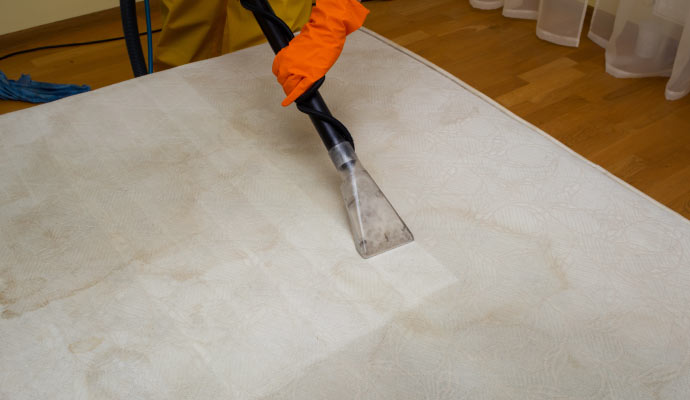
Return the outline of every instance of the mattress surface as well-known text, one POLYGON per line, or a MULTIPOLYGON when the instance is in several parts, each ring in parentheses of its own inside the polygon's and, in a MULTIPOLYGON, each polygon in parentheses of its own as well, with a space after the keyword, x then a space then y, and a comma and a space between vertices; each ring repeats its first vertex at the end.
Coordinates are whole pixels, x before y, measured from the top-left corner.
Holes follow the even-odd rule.
POLYGON ((292 108, 281 108, 282 92, 271 73, 272 54, 267 44, 148 76, 0 117, 0 399, 551 399, 555 398, 690 399, 690 225, 688 221, 627 186, 444 72, 365 30, 353 33, 339 62, 329 75, 321 91, 333 113, 353 132, 359 157, 415 235, 414 243, 363 261, 355 251, 339 189, 339 178, 307 117, 292 108))

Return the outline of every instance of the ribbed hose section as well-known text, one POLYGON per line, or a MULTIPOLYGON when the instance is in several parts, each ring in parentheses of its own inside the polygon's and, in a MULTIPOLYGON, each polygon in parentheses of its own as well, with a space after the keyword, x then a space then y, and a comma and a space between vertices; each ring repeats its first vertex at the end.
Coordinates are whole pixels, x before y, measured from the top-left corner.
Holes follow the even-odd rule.
POLYGON ((126 45, 134 76, 137 77, 147 74, 147 68, 140 40, 137 21, 135 0, 120 0, 121 16, 126 45))

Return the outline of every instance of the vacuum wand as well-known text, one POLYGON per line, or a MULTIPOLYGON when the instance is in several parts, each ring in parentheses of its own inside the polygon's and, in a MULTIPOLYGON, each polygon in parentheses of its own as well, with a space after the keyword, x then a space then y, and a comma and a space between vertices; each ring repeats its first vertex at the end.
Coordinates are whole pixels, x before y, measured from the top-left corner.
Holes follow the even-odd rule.
MULTIPOLYGON (((341 175, 341 192, 345 203, 356 248, 362 258, 368 258, 408 243, 414 240, 411 232, 358 159, 354 151, 354 142, 347 128, 331 114, 318 90, 326 77, 323 77, 295 101, 299 110, 308 114, 326 148, 333 163, 341 175)), ((275 54, 288 46, 294 35, 291 30, 280 18, 276 16, 267 0, 240 0, 242 6, 252 12, 275 54)))

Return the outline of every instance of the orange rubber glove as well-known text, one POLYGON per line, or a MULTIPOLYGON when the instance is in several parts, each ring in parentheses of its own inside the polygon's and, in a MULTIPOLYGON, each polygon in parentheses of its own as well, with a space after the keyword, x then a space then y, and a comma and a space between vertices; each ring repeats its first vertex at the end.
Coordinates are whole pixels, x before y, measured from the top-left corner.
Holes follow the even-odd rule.
POLYGON ((288 106, 307 90, 331 68, 337 60, 345 44, 346 36, 361 27, 369 11, 356 0, 318 0, 312 10, 309 22, 302 28, 301 33, 276 55, 272 69, 287 96, 282 102, 282 106, 288 106))

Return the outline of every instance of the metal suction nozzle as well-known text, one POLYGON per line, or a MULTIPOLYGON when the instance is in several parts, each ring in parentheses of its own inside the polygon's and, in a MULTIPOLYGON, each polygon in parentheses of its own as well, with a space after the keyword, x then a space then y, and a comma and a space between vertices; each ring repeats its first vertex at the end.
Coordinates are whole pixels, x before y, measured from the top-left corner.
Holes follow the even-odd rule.
POLYGON ((364 258, 368 258, 408 243, 414 240, 413 235, 385 196, 358 159, 350 143, 346 142, 341 142, 329 150, 329 155, 342 177, 341 190, 347 211, 356 248, 360 255, 364 258))

